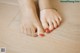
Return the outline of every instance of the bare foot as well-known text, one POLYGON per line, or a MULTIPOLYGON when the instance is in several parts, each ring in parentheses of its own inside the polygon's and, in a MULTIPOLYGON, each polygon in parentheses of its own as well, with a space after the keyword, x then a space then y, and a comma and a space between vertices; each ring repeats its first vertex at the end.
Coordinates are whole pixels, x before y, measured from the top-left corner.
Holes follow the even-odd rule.
MULTIPOLYGON (((44 32, 38 17, 37 14, 35 6, 33 1, 31 0, 25 0, 25 1, 29 2, 27 3, 22 2, 24 3, 21 2, 20 5, 21 9, 20 7, 22 15, 21 24, 21 28, 22 32, 28 35, 36 37, 35 36, 41 35, 39 36, 44 36, 43 32, 44 34, 44 32), (26 5, 25 6, 25 4, 26 4, 26 5)), ((22 0, 22 1, 23 1, 23 0, 22 0)))
POLYGON ((61 21, 62 21, 62 19, 56 10, 53 9, 51 2, 51 0, 39 0, 39 6, 41 11, 40 12, 40 19, 43 27, 46 33, 49 33, 50 32, 59 26, 61 21))
POLYGON ((50 32, 59 26, 61 21, 62 21, 62 19, 56 10, 52 9, 45 9, 41 11, 40 12, 40 17, 41 15, 40 19, 43 27, 46 33, 49 33, 50 32))

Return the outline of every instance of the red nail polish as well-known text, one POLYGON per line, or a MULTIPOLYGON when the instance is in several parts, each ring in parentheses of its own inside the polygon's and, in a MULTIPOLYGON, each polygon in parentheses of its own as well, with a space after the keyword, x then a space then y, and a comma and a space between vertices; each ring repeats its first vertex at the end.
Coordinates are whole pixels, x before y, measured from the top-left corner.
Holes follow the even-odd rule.
POLYGON ((43 35, 45 34, 40 34, 41 37, 45 36, 43 35))
POLYGON ((47 27, 45 30, 46 33, 49 33, 50 31, 47 27))

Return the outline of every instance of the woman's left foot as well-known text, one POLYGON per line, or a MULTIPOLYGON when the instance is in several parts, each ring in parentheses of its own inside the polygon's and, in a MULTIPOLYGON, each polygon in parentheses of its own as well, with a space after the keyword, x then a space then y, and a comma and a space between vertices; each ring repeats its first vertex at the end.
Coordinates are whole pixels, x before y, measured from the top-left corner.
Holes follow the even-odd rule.
POLYGON ((49 33, 50 32, 59 26, 62 20, 61 16, 60 16, 56 10, 52 9, 45 9, 41 11, 40 12, 40 19, 43 27, 46 33, 49 33))

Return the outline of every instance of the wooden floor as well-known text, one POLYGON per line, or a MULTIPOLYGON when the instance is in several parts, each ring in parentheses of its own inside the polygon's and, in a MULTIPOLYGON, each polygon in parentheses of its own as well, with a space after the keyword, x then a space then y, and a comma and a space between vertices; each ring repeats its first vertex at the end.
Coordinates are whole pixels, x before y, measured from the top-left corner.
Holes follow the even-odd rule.
POLYGON ((23 34, 19 31, 19 27, 20 15, 19 6, 17 5, 11 5, 13 4, 9 5, 11 4, 0 3, 0 48, 3 47, 7 48, 6 49, 6 52, 9 53, 80 53, 80 3, 62 3, 58 1, 60 0, 57 0, 53 1, 55 0, 51 1, 53 2, 54 9, 55 7, 61 15, 63 19, 63 21, 60 27, 55 30, 51 33, 50 34, 46 34, 46 36, 42 38, 41 37, 37 37, 37 38, 27 36, 24 34, 23 34))

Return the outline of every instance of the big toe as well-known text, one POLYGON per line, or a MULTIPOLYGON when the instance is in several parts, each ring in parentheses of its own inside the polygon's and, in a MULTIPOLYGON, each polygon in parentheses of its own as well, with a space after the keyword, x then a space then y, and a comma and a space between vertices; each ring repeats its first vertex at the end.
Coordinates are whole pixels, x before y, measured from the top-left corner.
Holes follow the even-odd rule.
POLYGON ((37 34, 42 37, 44 36, 44 30, 40 27, 38 27, 37 30, 37 34))
POLYGON ((48 33, 50 32, 49 27, 49 25, 47 21, 43 19, 42 18, 41 22, 45 32, 48 33))

